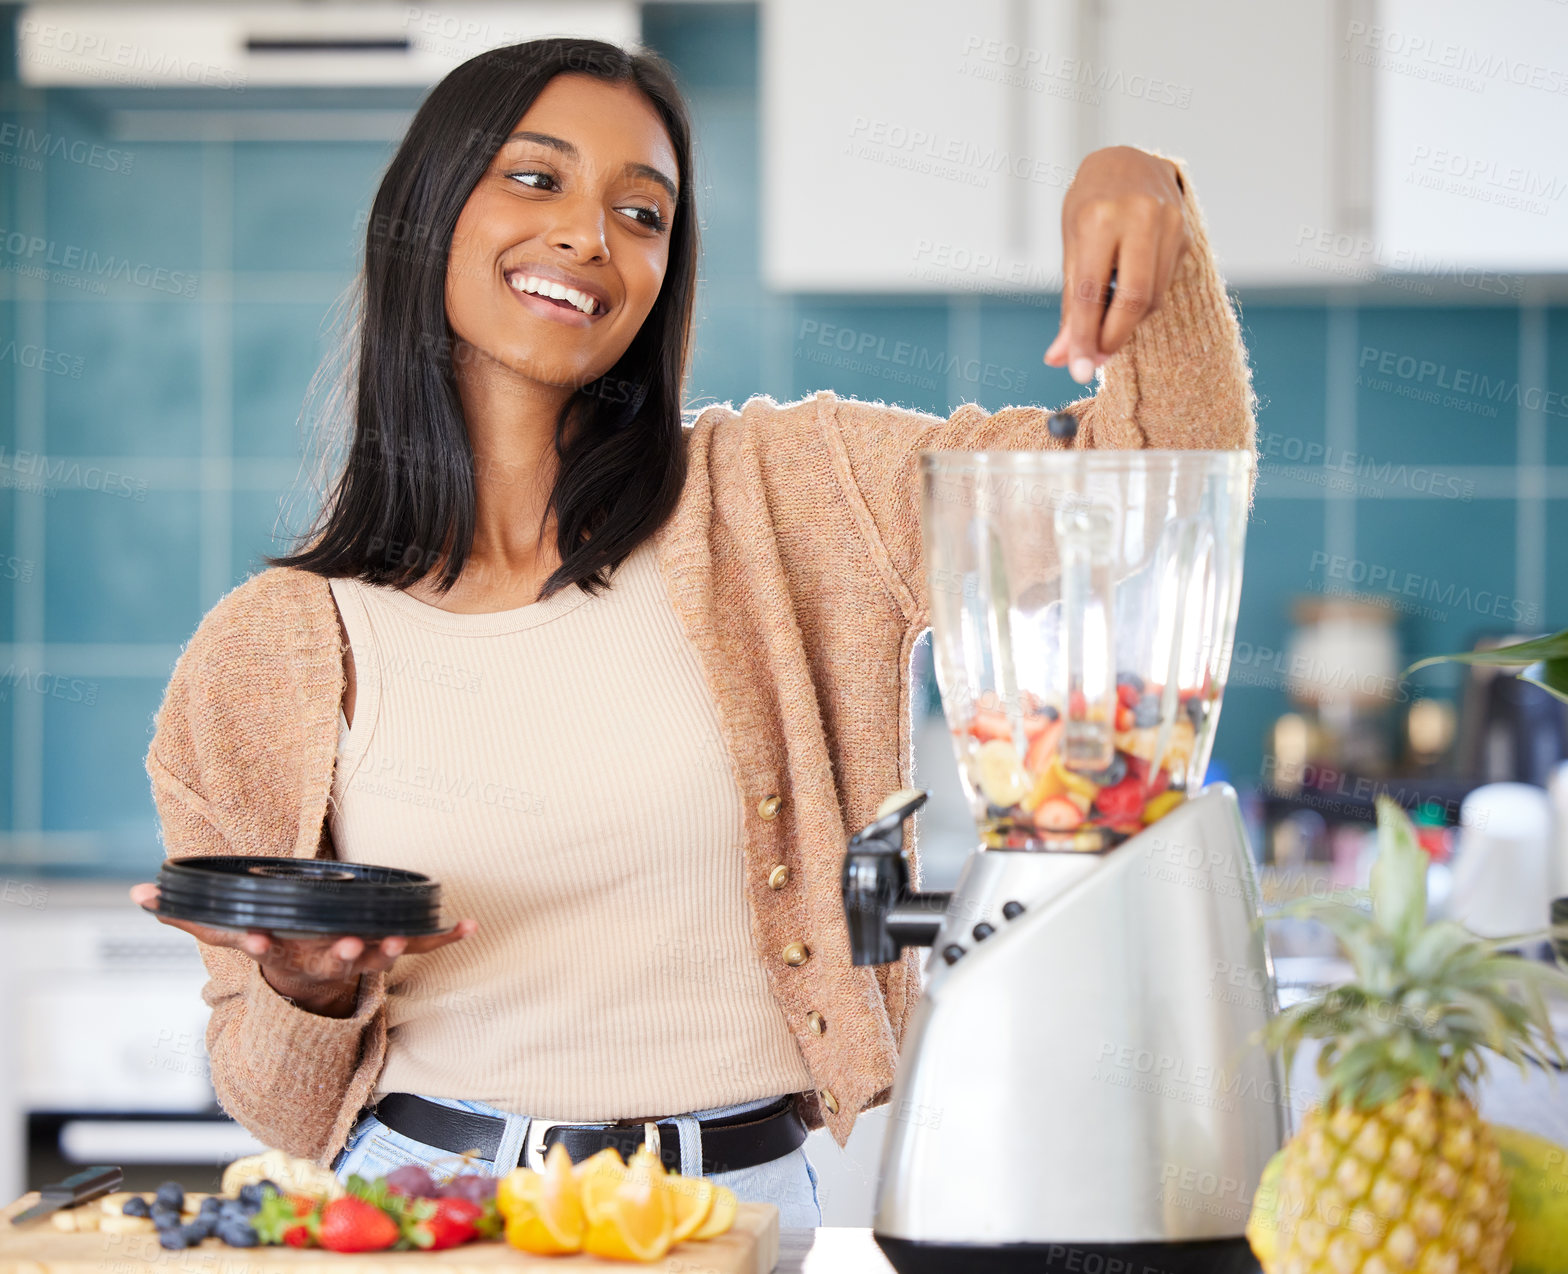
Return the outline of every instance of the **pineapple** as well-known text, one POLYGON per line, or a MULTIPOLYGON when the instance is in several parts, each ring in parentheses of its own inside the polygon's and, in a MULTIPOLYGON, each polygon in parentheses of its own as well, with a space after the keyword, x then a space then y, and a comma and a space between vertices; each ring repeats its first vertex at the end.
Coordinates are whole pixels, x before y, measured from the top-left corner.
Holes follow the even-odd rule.
POLYGON ((1354 965, 1355 981, 1284 1011, 1271 1023, 1266 1039, 1289 1059, 1304 1038, 1324 1039, 1318 1063, 1323 1095, 1282 1153, 1276 1216, 1277 1243, 1265 1266, 1267 1274, 1438 1274, 1508 1274, 1509 1184, 1498 1145, 1471 1100, 1489 1049, 1523 1066, 1530 1052, 1562 1057, 1543 997, 1546 986, 1568 987, 1568 976, 1543 963, 1499 953, 1512 940, 1486 941, 1454 922, 1427 923, 1426 856, 1405 813, 1384 797, 1378 803, 1379 853, 1371 874, 1371 911, 1333 900, 1311 900, 1298 909, 1332 928, 1354 965))

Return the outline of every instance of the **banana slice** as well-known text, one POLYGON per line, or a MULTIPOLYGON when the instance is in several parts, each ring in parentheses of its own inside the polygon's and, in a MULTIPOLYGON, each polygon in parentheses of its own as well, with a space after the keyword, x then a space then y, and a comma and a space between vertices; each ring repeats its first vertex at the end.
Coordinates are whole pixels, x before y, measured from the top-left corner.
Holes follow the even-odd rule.
POLYGON ((312 1161, 293 1157, 276 1148, 262 1153, 237 1160, 230 1164, 223 1174, 220 1192, 226 1196, 234 1196, 242 1186, 270 1179, 285 1191, 335 1199, 345 1191, 331 1171, 312 1161))
POLYGON ((76 1233, 98 1231, 104 1215, 99 1209, 83 1205, 72 1208, 58 1210, 51 1215, 51 1221, 55 1229, 68 1233, 76 1233))
POLYGON ((120 1234, 156 1233, 156 1228, 150 1218, 145 1217, 127 1216, 123 1214, 105 1213, 99 1216, 98 1229, 105 1233, 120 1234))

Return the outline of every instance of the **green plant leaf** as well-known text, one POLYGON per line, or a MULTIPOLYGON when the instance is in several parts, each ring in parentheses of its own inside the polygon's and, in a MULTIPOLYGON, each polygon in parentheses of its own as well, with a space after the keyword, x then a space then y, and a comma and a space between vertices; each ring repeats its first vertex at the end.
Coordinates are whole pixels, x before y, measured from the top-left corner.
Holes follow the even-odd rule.
POLYGON ((1432 656, 1418 661, 1406 668, 1401 677, 1408 677, 1411 672, 1439 663, 1452 661, 1475 665, 1501 667, 1524 667, 1544 660, 1553 661, 1568 659, 1568 629, 1555 634, 1491 650, 1432 656))
POLYGON ((1518 674, 1520 679, 1539 686, 1560 700, 1568 703, 1568 657, 1557 657, 1543 660, 1526 668, 1518 674))

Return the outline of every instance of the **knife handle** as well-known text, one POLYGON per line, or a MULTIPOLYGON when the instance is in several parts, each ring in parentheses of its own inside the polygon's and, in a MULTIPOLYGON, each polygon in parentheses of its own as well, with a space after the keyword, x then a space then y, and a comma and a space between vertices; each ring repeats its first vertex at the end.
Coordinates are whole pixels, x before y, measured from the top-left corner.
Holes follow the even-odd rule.
POLYGON ((123 1182, 122 1167, 99 1165, 86 1168, 58 1182, 44 1185, 40 1189, 41 1202, 68 1206, 85 1202, 112 1192, 123 1182))

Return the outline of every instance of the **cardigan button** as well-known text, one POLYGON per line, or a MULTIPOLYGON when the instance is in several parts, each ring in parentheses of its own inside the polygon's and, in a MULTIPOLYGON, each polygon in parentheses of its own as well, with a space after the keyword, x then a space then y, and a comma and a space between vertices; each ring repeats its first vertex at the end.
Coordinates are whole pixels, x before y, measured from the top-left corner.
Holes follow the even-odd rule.
POLYGON ((824 1034, 826 1029, 826 1022, 824 1016, 819 1012, 814 1010, 809 1012, 806 1019, 808 1027, 813 1033, 820 1036, 824 1034))
POLYGON ((782 889, 787 884, 790 874, 790 868, 783 863, 775 866, 769 874, 767 882, 770 888, 774 890, 782 889))
POLYGON ((822 1104, 830 1114, 837 1114, 839 1110, 839 1105, 835 1097, 830 1090, 824 1089, 819 1091, 822 1104))
POLYGON ((776 817, 782 805, 782 799, 776 795, 768 795, 757 805, 757 814, 764 820, 770 821, 776 817))
POLYGON ((809 959, 809 950, 803 942, 795 941, 785 947, 782 953, 782 957, 786 963, 792 966, 801 966, 809 959))

